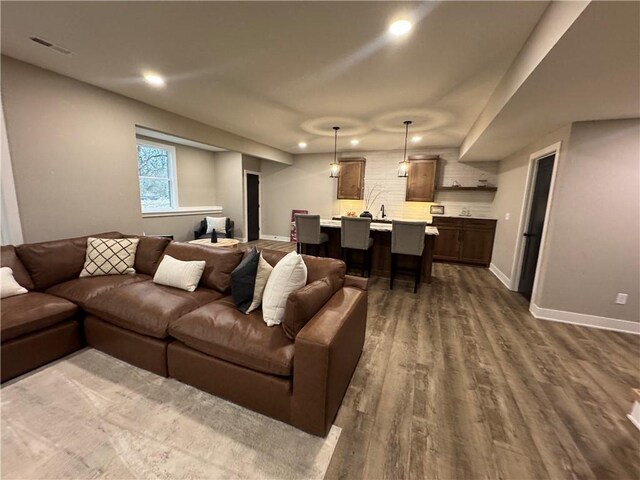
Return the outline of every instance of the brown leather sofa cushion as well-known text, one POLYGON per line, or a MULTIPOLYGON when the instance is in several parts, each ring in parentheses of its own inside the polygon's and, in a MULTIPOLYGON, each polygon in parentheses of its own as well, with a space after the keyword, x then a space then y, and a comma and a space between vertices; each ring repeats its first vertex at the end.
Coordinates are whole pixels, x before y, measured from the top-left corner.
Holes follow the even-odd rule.
POLYGON ((288 338, 294 340, 299 332, 307 323, 334 294, 332 282, 330 278, 326 277, 308 284, 304 287, 290 294, 287 300, 284 317, 282 324, 283 329, 288 338))
POLYGON ((1 314, 0 333, 2 343, 26 334, 41 330, 61 322, 73 316, 79 308, 69 301, 47 294, 36 292, 32 292, 3 299, 0 305, 1 314))
MULTIPOLYGON (((36 290, 43 291, 52 286, 78 277, 83 267, 85 260, 88 235, 83 237, 20 245, 16 247, 18 256, 30 274, 36 290)), ((119 232, 106 232, 90 236, 100 238, 123 238, 119 232)))
POLYGON ((166 238, 150 236, 141 236, 127 235, 128 238, 139 238, 138 248, 137 246, 134 268, 136 272, 152 276, 154 275, 161 258, 164 251, 171 241, 170 239, 166 238))
POLYGON ((171 323, 169 330, 170 335, 194 349, 232 363, 265 373, 283 376, 292 376, 294 344, 279 326, 269 327, 263 321, 261 308, 247 315, 237 310, 232 299, 228 298, 209 304, 194 311, 171 323))
POLYGON ((18 257, 14 245, 1 246, 0 257, 0 266, 4 267, 8 267, 12 269, 15 280, 22 286, 28 290, 33 290, 34 286, 33 282, 27 270, 18 257))
POLYGON ((46 290, 47 293, 66 299, 84 307, 89 300, 114 288, 133 283, 150 280, 151 276, 142 274, 131 274, 127 275, 108 275, 92 277, 83 277, 72 280, 53 286, 46 290))
MULTIPOLYGON (((346 271, 346 266, 344 262, 340 260, 330 258, 302 255, 304 261, 307 268, 307 284, 311 283, 326 277, 330 278, 332 282, 332 287, 334 294, 338 289, 343 288, 346 271)), ((266 261, 273 266, 281 260, 287 253, 286 252, 264 249, 261 252, 266 261)))
POLYGON ((165 249, 164 254, 183 261, 202 260, 206 262, 205 267, 199 286, 217 290, 220 292, 225 293, 229 291, 230 285, 231 272, 237 267, 243 257, 243 253, 240 249, 218 248, 186 243, 173 242, 165 249))
POLYGON ((144 281, 113 289, 103 294, 88 300, 84 308, 89 312, 110 323, 141 334, 159 338, 167 338, 169 323, 205 304, 212 302, 224 296, 213 290, 198 288, 193 293, 166 286, 158 285, 150 281, 144 281))

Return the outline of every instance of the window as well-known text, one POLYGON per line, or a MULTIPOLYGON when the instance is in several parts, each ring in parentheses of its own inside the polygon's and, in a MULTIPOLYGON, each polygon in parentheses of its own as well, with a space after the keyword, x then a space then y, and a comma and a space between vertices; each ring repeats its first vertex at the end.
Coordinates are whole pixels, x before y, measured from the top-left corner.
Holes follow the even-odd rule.
POLYGON ((142 140, 137 140, 138 158, 138 169, 142 212, 150 212, 177 209, 177 204, 175 169, 175 148, 171 146, 142 140))

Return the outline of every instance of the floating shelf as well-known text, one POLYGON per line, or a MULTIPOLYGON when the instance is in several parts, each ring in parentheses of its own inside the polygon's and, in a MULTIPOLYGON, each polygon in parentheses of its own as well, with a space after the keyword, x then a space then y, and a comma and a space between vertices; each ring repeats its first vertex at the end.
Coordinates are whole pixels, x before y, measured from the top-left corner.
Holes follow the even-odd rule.
POLYGON ((459 187, 445 186, 436 187, 436 191, 488 191, 493 192, 497 191, 497 187, 459 187))

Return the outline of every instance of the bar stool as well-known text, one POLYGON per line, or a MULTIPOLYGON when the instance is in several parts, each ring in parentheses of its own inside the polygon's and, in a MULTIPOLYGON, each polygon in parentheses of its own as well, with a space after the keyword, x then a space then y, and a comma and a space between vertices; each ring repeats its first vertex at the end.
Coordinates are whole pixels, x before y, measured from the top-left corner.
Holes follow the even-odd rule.
POLYGON ((370 236, 370 230, 371 218, 351 217, 342 216, 341 219, 341 245, 343 252, 343 259, 347 266, 347 273, 349 269, 349 250, 358 250, 363 251, 364 261, 362 264, 362 276, 365 276, 365 269, 368 277, 371 272, 371 248, 373 244, 373 240, 370 236))
POLYGON ((320 245, 324 245, 325 255, 326 257, 328 254, 328 234, 320 231, 320 215, 295 214, 297 242, 297 252, 302 254, 302 247, 308 245, 315 245, 315 250, 316 256, 320 256, 320 245))
POLYGON ((414 293, 416 293, 421 279, 422 267, 422 256, 424 251, 426 222, 416 222, 400 221, 392 220, 392 227, 391 261, 390 278, 390 289, 393 289, 393 284, 395 273, 399 271, 397 268, 397 255, 405 255, 418 257, 415 271, 405 270, 399 273, 415 273, 414 293))

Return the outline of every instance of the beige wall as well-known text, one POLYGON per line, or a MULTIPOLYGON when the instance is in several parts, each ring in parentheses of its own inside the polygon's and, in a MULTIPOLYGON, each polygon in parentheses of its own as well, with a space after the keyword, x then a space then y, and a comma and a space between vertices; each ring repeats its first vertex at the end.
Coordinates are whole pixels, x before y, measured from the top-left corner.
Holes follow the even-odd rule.
POLYGON ((223 207, 223 215, 229 217, 235 222, 234 231, 234 236, 239 239, 244 237, 243 191, 242 154, 235 152, 215 152, 216 170, 216 192, 218 204, 223 207))
POLYGON ((526 183, 530 162, 530 157, 533 153, 561 141, 560 163, 567 151, 571 127, 568 125, 558 130, 548 134, 519 151, 506 158, 499 164, 498 187, 493 204, 493 215, 498 219, 492 257, 492 263, 516 288, 518 279, 514 278, 516 265, 516 252, 521 214, 524 207, 526 183))
POLYGON ((215 170, 215 161, 214 152, 182 145, 176 145, 178 195, 179 207, 196 206, 209 206, 218 205, 216 201, 215 180, 216 175, 215 170))
POLYGON ((291 162, 289 154, 212 127, 10 58, 2 55, 2 100, 5 112, 8 137, 25 242, 53 239, 108 230, 118 230, 131 233, 140 233, 144 230, 140 207, 136 160, 135 125, 193 140, 279 161, 291 162))
POLYGON ((510 280, 513 288, 517 287, 518 280, 516 246, 519 236, 520 213, 523 207, 530 155, 557 142, 562 141, 552 201, 549 213, 545 244, 542 251, 538 273, 538 289, 534 302, 538 308, 640 322, 640 206, 638 201, 640 190, 640 119, 573 123, 549 134, 502 161, 499 169, 498 190, 494 204, 494 214, 499 218, 491 263, 510 280), (615 304, 616 293, 629 293, 628 303, 624 306, 615 304), (511 219, 504 220, 508 212, 511 219))
POLYGON ((288 166, 268 161, 262 162, 262 216, 262 231, 263 235, 289 237, 291 216, 291 209, 305 209, 312 213, 319 214, 323 217, 329 217, 338 212, 339 208, 336 198, 336 180, 329 178, 329 166, 334 154, 308 154, 294 156, 294 165, 288 166))
POLYGON ((640 119, 573 123, 568 154, 563 157, 559 170, 548 224, 547 243, 541 268, 542 276, 537 305, 543 308, 640 322, 640 206, 639 202, 640 184, 640 119), (628 293, 629 297, 627 305, 615 305, 616 293, 628 293))

